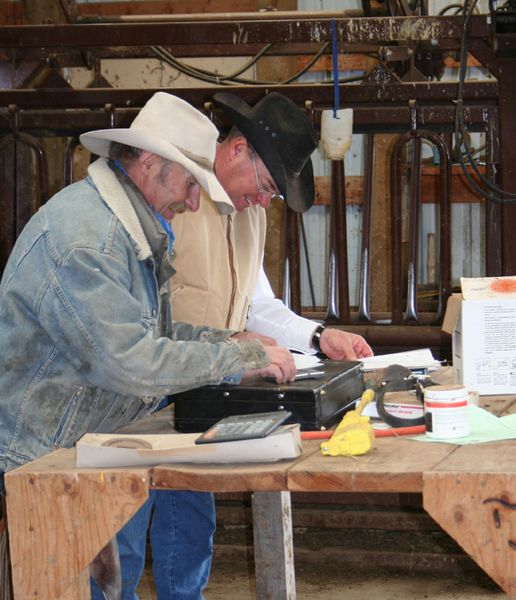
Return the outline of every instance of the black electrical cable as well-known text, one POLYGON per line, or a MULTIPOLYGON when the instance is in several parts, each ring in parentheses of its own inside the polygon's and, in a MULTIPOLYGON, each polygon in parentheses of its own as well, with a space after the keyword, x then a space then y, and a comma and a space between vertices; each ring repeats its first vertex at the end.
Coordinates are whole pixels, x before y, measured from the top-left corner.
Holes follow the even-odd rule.
POLYGON ((456 9, 456 12, 453 14, 456 15, 463 11, 463 5, 461 4, 451 4, 447 6, 446 6, 438 12, 438 16, 442 16, 446 14, 446 12, 447 12, 452 9, 456 9))
POLYGON ((474 10, 478 0, 474 0, 470 7, 470 0, 464 0, 464 18, 460 54, 458 89, 456 105, 455 128, 455 142, 458 152, 457 158, 464 174, 469 183, 476 192, 483 197, 488 200, 498 204, 511 204, 516 202, 516 193, 508 192, 496 185, 482 174, 474 160, 468 144, 465 138, 465 129, 463 109, 463 91, 466 74, 468 50, 468 29, 470 17, 474 10), (481 182, 488 188, 489 192, 479 186, 475 179, 471 176, 468 167, 465 163, 462 154, 463 147, 469 164, 481 182))
MULTIPOLYGON (((239 83, 259 85, 286 85, 294 81, 303 75, 317 62, 328 46, 326 42, 303 68, 288 79, 281 81, 274 81, 254 80, 238 77, 235 73, 228 75, 221 75, 199 68, 184 64, 161 46, 151 46, 151 48, 159 58, 184 74, 199 80, 210 83, 226 85, 239 83)), ((269 49, 272 45, 268 44, 243 67, 239 69, 240 73, 245 71, 258 61, 269 49)), ((362 80, 365 75, 360 75, 351 77, 339 79, 339 83, 348 83, 362 80)))
POLYGON ((233 83, 258 84, 265 85, 285 85, 297 79, 309 70, 326 50, 328 43, 325 43, 303 68, 288 79, 279 82, 269 81, 254 80, 238 77, 238 75, 248 69, 260 59, 270 48, 273 44, 268 44, 243 67, 233 74, 227 75, 221 75, 182 63, 162 47, 158 46, 152 46, 151 49, 163 60, 183 73, 198 79, 212 83, 223 84, 229 81, 233 83))
POLYGON ((171 54, 162 47, 160 46, 152 46, 151 49, 157 54, 170 60, 174 65, 178 64, 187 69, 210 77, 216 79, 217 82, 222 82, 234 79, 251 67, 272 47, 272 44, 267 44, 248 62, 234 72, 228 75, 217 75, 217 74, 200 68, 189 65, 185 65, 179 61, 171 54))

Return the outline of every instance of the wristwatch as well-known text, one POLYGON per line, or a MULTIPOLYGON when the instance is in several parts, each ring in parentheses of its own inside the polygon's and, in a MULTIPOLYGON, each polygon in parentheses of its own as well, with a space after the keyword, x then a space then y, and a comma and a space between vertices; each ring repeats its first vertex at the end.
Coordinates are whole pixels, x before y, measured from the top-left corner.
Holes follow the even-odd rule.
POLYGON ((322 352, 320 344, 321 337, 323 332, 326 328, 322 325, 318 325, 313 334, 311 340, 312 347, 316 350, 316 352, 320 353, 322 352))

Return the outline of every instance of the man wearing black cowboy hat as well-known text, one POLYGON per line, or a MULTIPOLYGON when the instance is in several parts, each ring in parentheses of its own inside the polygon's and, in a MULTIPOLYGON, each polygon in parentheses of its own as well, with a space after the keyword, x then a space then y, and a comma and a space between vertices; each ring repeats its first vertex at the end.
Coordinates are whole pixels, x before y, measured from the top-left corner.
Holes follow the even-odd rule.
MULTIPOLYGON (((266 228, 266 209, 274 196, 282 196, 293 211, 302 212, 313 204, 315 194, 311 155, 317 147, 317 139, 312 126, 301 110, 286 97, 274 92, 269 94, 252 107, 233 94, 221 93, 215 95, 214 99, 234 125, 228 136, 216 147, 215 174, 237 210, 236 214, 224 216, 206 195, 201 199, 199 211, 185 219, 180 214, 173 220, 178 248, 176 262, 177 274, 173 283, 172 302, 174 312, 182 321, 248 331, 250 338, 258 337, 265 343, 283 345, 307 352, 321 350, 331 359, 354 359, 372 355, 371 349, 361 336, 322 326, 295 314, 274 296, 262 268, 266 228)), ((195 592, 196 581, 203 581, 211 562, 211 547, 215 521, 213 495, 204 493, 198 496, 205 502, 203 515, 186 503, 171 505, 172 496, 158 492, 154 506, 153 525, 164 549, 167 536, 178 535, 171 525, 178 519, 173 515, 180 510, 184 519, 196 523, 196 543, 205 549, 205 562, 198 549, 196 557, 198 576, 193 578, 194 565, 188 575, 188 589, 182 599, 202 597, 202 586, 195 592)), ((173 567, 169 554, 153 552, 153 570, 169 571, 171 580, 186 578, 173 567)))
POLYGON ((298 316, 275 298, 262 268, 266 229, 265 211, 274 196, 281 196, 295 212, 303 212, 313 205, 315 190, 311 155, 318 146, 315 131, 303 112, 285 96, 272 91, 252 107, 231 93, 215 93, 214 100, 234 125, 228 136, 216 147, 215 174, 237 209, 236 215, 224 216, 206 197, 197 213, 186 219, 179 216, 173 223, 180 251, 176 264, 178 274, 173 283, 173 304, 175 314, 188 322, 218 326, 230 326, 265 336, 282 345, 305 352, 320 350, 330 358, 337 360, 363 358, 373 353, 361 336, 330 328, 322 328, 318 323, 298 316))

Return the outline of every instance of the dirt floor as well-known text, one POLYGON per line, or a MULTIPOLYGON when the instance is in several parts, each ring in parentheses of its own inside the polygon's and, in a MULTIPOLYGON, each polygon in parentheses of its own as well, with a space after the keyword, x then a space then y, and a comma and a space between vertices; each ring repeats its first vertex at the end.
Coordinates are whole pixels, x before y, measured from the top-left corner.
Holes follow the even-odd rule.
MULTIPOLYGON (((468 580, 458 577, 433 578, 429 576, 415 575, 407 576, 403 575, 395 576, 366 574, 361 576, 348 573, 332 573, 331 568, 326 568, 323 572, 305 567, 296 571, 296 584, 297 600, 503 600, 507 600, 507 596, 489 579, 481 575, 472 577, 468 580)), ((205 596, 206 600, 252 600, 256 599, 253 577, 249 574, 247 565, 218 564, 216 560, 205 596)), ((150 571, 146 571, 145 576, 139 591, 141 600, 156 600, 158 596, 154 593, 150 571)))

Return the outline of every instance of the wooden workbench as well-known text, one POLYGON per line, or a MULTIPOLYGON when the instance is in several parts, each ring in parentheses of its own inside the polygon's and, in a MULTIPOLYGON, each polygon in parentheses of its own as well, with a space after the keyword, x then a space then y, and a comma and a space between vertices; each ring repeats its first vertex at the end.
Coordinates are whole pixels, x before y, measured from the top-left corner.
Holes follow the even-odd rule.
MULTIPOLYGON (((290 491, 315 492, 422 492, 425 509, 501 587, 511 598, 516 596, 516 440, 477 445, 456 446, 449 444, 422 443, 406 439, 385 438, 376 440, 375 448, 365 456, 329 458, 320 455, 318 442, 305 442, 303 455, 297 460, 271 464, 241 465, 163 465, 150 468, 76 469, 74 450, 59 450, 6 474, 7 504, 15 600, 46 599, 82 600, 89 598, 88 564, 144 502, 150 489, 172 489, 223 492, 253 491, 254 542, 258 597, 295 598, 295 585, 290 505, 290 491)), ((514 403, 514 398, 487 399, 494 414, 505 414, 514 403)))

